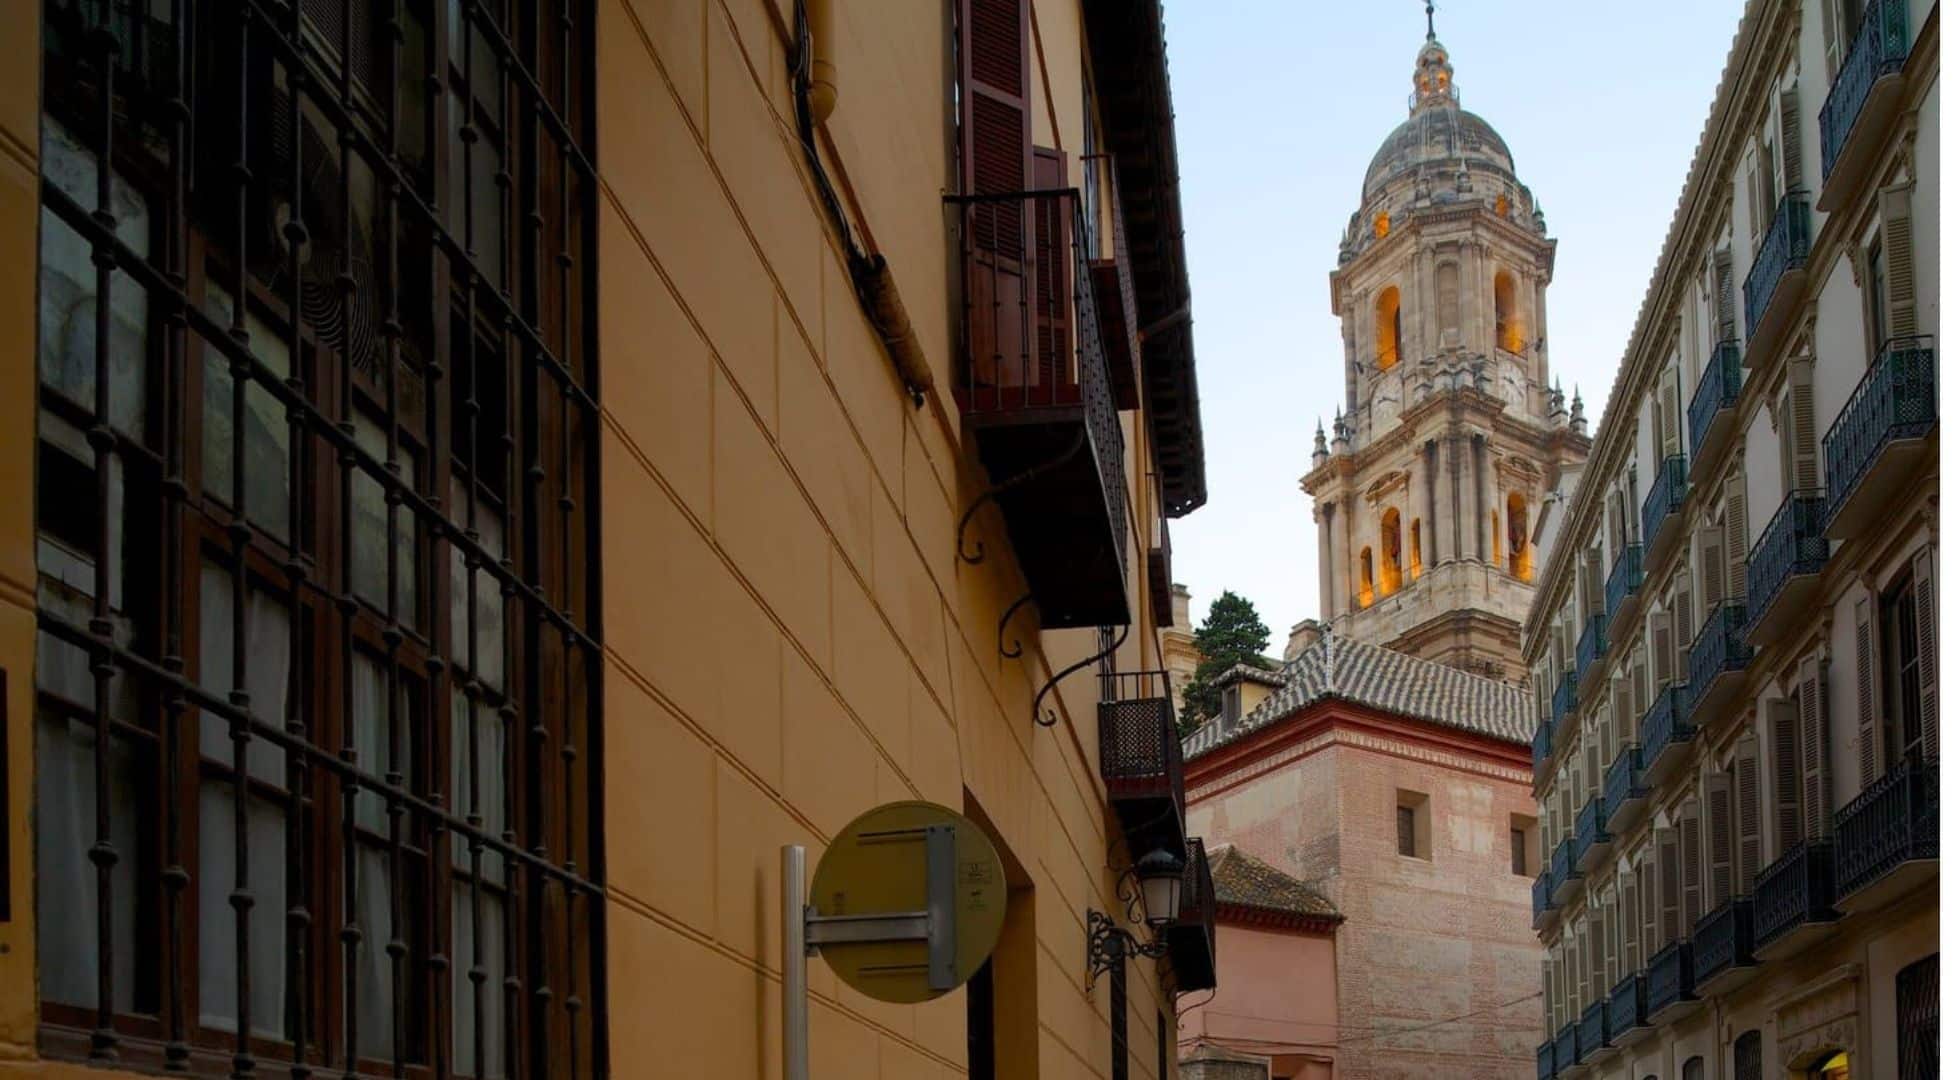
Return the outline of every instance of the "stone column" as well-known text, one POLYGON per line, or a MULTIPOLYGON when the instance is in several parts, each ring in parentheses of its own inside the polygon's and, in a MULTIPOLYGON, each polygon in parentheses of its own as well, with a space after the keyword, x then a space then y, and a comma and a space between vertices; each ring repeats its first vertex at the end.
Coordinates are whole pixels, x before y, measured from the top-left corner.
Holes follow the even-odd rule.
POLYGON ((1459 320, 1464 328, 1464 342, 1470 352, 1487 355, 1494 354, 1494 270, 1485 244, 1473 237, 1461 247, 1462 270, 1459 277, 1472 301, 1459 307, 1459 320))
POLYGON ((1548 327, 1545 302, 1548 276, 1541 272, 1533 272, 1534 289, 1532 324, 1536 332, 1535 338, 1526 345, 1534 347, 1534 370, 1533 377, 1541 388, 1548 385, 1548 327))
POLYGON ((1351 607, 1353 590, 1350 586, 1351 574, 1351 529, 1344 513, 1347 500, 1345 495, 1337 495, 1327 508, 1328 521, 1332 532, 1331 543, 1335 556, 1333 563, 1333 580, 1335 599, 1329 614, 1330 619, 1347 614, 1351 607))
POLYGON ((1451 525, 1449 553, 1450 559, 1461 559, 1465 553, 1463 483, 1463 439, 1459 432, 1452 430, 1447 440, 1448 444, 1449 504, 1447 515, 1451 525))
POLYGON ((1416 455, 1409 463, 1410 481, 1403 517, 1409 532, 1409 551, 1404 564, 1413 568, 1414 549, 1420 546, 1425 573, 1435 554, 1433 548, 1420 534, 1429 518, 1428 501, 1429 479, 1424 470, 1424 452, 1419 445, 1416 455))
POLYGON ((1488 466, 1489 449, 1485 435, 1474 433, 1471 437, 1471 451, 1474 491, 1474 509, 1478 540, 1474 548, 1479 561, 1488 561, 1491 531, 1489 523, 1488 466))
POLYGON ((1425 546, 1429 560, 1441 561, 1442 551, 1437 539, 1439 535, 1437 519, 1437 496, 1436 492, 1438 444, 1432 439, 1423 444, 1422 455, 1425 495, 1425 516, 1427 536, 1425 546))
POLYGON ((1334 568, 1331 536, 1332 506, 1316 506, 1314 513, 1317 529, 1319 572, 1318 577, 1321 604, 1320 617, 1324 622, 1330 619, 1334 611, 1334 568))

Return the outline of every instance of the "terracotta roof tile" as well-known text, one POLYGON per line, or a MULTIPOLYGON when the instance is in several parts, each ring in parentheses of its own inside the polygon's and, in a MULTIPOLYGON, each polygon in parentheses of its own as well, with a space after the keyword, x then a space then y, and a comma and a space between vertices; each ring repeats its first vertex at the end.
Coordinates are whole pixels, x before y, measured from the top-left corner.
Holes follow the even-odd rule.
POLYGON ((1220 850, 1208 852, 1216 899, 1220 903, 1284 914, 1336 919, 1341 917, 1333 904, 1326 897, 1303 882, 1230 845, 1226 845, 1220 850))

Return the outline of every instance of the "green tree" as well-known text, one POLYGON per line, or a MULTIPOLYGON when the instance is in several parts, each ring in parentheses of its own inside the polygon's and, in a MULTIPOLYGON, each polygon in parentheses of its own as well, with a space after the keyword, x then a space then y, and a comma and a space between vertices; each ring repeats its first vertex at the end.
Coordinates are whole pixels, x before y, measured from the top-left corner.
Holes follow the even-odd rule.
POLYGON ((1217 714, 1221 705, 1221 691, 1209 684, 1221 674, 1241 662, 1267 671, 1273 667, 1262 655, 1271 635, 1249 600, 1228 590, 1213 602, 1202 624, 1194 631, 1194 643, 1200 658, 1192 679, 1183 689, 1179 729, 1186 733, 1204 719, 1217 714))

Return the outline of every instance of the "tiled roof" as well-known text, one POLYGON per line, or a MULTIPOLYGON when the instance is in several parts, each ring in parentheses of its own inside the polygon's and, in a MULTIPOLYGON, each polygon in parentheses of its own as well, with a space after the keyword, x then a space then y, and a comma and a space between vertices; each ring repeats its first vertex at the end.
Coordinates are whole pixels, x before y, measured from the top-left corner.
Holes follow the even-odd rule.
POLYGON ((1330 900, 1301 881, 1230 845, 1208 852, 1216 899, 1220 905, 1233 905, 1281 914, 1333 919, 1341 917, 1330 900))
POLYGON ((1520 744, 1530 743, 1533 707, 1527 690, 1403 653, 1327 633, 1280 669, 1285 684, 1249 713, 1231 722, 1219 717, 1207 721, 1183 741, 1185 760, 1193 760, 1322 700, 1342 700, 1392 714, 1520 744))
POLYGON ((1264 660, 1272 667, 1264 668, 1241 662, 1222 672, 1212 680, 1211 686, 1220 687, 1237 680, 1243 679, 1275 687, 1284 686, 1284 681, 1280 669, 1282 665, 1278 661, 1264 660))

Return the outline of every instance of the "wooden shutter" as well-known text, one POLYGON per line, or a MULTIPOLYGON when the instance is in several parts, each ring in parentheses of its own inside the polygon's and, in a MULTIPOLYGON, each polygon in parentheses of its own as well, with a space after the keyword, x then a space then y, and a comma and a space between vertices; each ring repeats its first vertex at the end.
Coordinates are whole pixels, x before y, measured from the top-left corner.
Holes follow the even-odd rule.
POLYGON ((1738 742, 1735 760, 1737 819, 1737 844, 1738 882, 1744 892, 1753 888, 1757 874, 1762 866, 1760 781, 1761 763, 1758 735, 1751 729, 1738 742))
POLYGON ((1695 631, 1694 614, 1687 577, 1685 573, 1678 581, 1676 599, 1673 610, 1674 622, 1673 639, 1676 651, 1674 669, 1677 681, 1685 682, 1689 675, 1689 662, 1695 631))
POLYGON ((1681 903, 1684 928, 1691 928, 1702 916, 1703 906, 1702 825, 1698 806, 1692 800, 1683 807, 1680 822, 1680 853, 1681 903))
POLYGON ((1637 743, 1640 737, 1639 726, 1642 717, 1651 700, 1648 691, 1647 677, 1648 669, 1645 643, 1637 641, 1634 646, 1630 685, 1630 719, 1629 728, 1631 741, 1637 743))
POLYGON ((1628 678, 1615 676, 1612 683, 1611 697, 1613 724, 1613 741, 1615 756, 1624 748, 1633 744, 1635 737, 1632 718, 1631 693, 1628 678))
POLYGON ((1861 789, 1870 787, 1878 777, 1878 763, 1881 754, 1875 665, 1876 657, 1875 628, 1872 621, 1869 596, 1856 601, 1854 613, 1859 770, 1861 789))
POLYGON ((1801 792, 1809 767, 1809 744, 1807 739, 1800 741, 1799 700, 1802 694, 1802 684, 1815 661, 1806 661, 1805 673, 1799 676, 1798 699, 1775 699, 1769 705, 1771 740, 1772 791, 1774 802, 1775 840, 1779 854, 1796 845, 1807 835, 1803 811, 1805 800, 1801 792))
POLYGON ((1840 39, 1847 30, 1840 25, 1839 8, 1839 0, 1824 0, 1822 20, 1825 54, 1824 79, 1827 85, 1834 80, 1839 69, 1842 57, 1840 39))
MULTIPOLYGON (((1760 172, 1762 165, 1757 148, 1753 145, 1748 148, 1745 159, 1745 178, 1747 187, 1748 213, 1752 241, 1756 241, 1762 236, 1764 216, 1768 209, 1761 205, 1761 193, 1760 172)), ((1760 248, 1760 242, 1756 246, 1760 248)))
POLYGON ((1672 369, 1663 373, 1660 400, 1663 457, 1671 457, 1681 452, 1679 394, 1674 373, 1672 369))
POLYGON ((1799 670, 1797 713, 1800 745, 1801 795, 1805 836, 1812 840, 1826 840, 1830 838, 1834 806, 1830 780, 1830 746, 1826 687, 1821 666, 1815 656, 1804 660, 1799 670))
POLYGON ((1731 599, 1741 599, 1747 596, 1748 545, 1749 539, 1746 515, 1746 488, 1740 468, 1732 468, 1726 480, 1724 513, 1727 574, 1726 579, 1726 596, 1731 599))
MULTIPOLYGON (((1724 530, 1713 527, 1705 527, 1697 530, 1697 550, 1700 565, 1701 603, 1700 610, 1704 620, 1726 596, 1728 574, 1724 549, 1724 530)), ((1690 644, 1694 630, 1690 630, 1689 637, 1690 644)))
POLYGON ((1661 611, 1649 615, 1649 631, 1654 657, 1654 682, 1656 698, 1675 682, 1677 677, 1674 668, 1675 650, 1669 612, 1661 611))
POLYGON ((1735 293, 1732 253, 1725 247, 1715 255, 1715 276, 1717 323, 1717 342, 1736 339, 1735 312, 1735 293))
POLYGON ((1649 960, 1659 949, 1659 928, 1658 917, 1662 906, 1659 894, 1659 878, 1653 859, 1650 855, 1639 867, 1637 872, 1640 883, 1639 889, 1641 896, 1641 924, 1640 959, 1649 960))
POLYGON ((1707 803, 1707 836, 1709 875, 1707 882, 1706 904, 1711 911, 1734 896, 1734 785, 1727 771, 1714 771, 1705 776, 1705 791, 1707 803))
POLYGON ((1922 754, 1927 761, 1936 760, 1938 755, 1937 615, 1936 560, 1932 546, 1927 544, 1913 558, 1917 658, 1919 678, 1921 737, 1922 754))
MULTIPOLYGON (((960 0, 960 62, 961 182, 968 194, 1004 194, 1027 190, 1032 161, 1026 49, 1028 0, 960 0)), ((1028 221, 1023 200, 974 202, 963 209, 969 242, 967 288, 970 378, 982 386, 1019 387, 1037 382, 1036 358, 1030 355, 1032 306, 1026 261, 1029 248, 1028 221)))
POLYGON ((1588 918, 1590 986, 1590 1000, 1597 1000, 1604 997, 1606 989, 1608 952, 1605 919, 1602 909, 1595 905, 1588 918))
POLYGON ((1618 874, 1618 911, 1620 922, 1619 948, 1621 953, 1620 972, 1621 980, 1638 971, 1641 965, 1640 938, 1640 906, 1636 875, 1629 870, 1618 874))
POLYGON ((1819 448, 1816 428, 1813 379, 1815 361, 1805 360, 1790 364, 1789 389, 1791 431, 1794 471, 1794 488, 1800 491, 1816 491, 1820 486, 1818 458, 1819 448))
MULTIPOLYGON (((1037 382, 1050 387, 1077 382, 1076 374, 1072 371, 1071 324, 1073 307, 1071 285, 1073 226, 1072 203, 1058 197, 1029 202, 1033 224, 1035 255, 1033 263, 1035 278, 1033 293, 1037 382)), ((1032 148, 1031 182, 1035 190, 1052 190, 1069 186, 1065 152, 1042 147, 1032 148)))
POLYGON ((1798 90, 1794 87, 1780 93, 1779 98, 1781 157, 1783 189, 1786 193, 1804 189, 1802 170, 1802 119, 1799 110, 1798 90))
POLYGON ((1896 185, 1884 189, 1881 194, 1881 209, 1883 220, 1883 250, 1886 280, 1886 330, 1894 338, 1910 337, 1918 334, 1911 225, 1910 186, 1896 185))
POLYGON ((1683 816, 1680 829, 1657 829, 1657 845, 1660 852, 1658 921, 1662 932, 1655 951, 1663 944, 1680 940, 1683 935, 1681 919, 1686 892, 1684 842, 1687 832, 1687 819, 1683 816))

